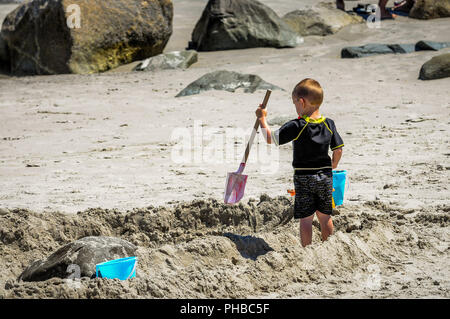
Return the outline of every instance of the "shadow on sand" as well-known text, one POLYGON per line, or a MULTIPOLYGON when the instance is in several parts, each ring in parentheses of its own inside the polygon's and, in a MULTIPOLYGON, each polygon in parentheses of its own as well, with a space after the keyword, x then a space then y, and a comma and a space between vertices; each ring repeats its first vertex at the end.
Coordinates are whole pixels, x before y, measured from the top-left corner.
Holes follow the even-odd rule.
POLYGON ((235 244, 237 249, 240 253, 242 257, 250 259, 255 260, 260 256, 265 254, 273 250, 263 239, 251 236, 242 236, 230 233, 225 233, 224 236, 228 238, 235 244))

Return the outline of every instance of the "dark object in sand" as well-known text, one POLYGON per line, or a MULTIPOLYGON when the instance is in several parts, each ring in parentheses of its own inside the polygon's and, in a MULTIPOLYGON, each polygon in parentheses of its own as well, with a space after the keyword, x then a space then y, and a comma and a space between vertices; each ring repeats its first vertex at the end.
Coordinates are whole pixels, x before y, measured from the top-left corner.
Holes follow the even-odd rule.
POLYGON ((228 238, 236 245, 236 249, 238 250, 242 257, 253 260, 256 260, 259 256, 264 255, 270 251, 274 251, 264 239, 252 236, 243 236, 228 232, 223 235, 228 238))
POLYGON ((186 69, 198 61, 198 53, 193 50, 188 50, 186 51, 177 51, 161 54, 147 59, 138 64, 134 69, 134 71, 151 71, 165 69, 186 69))
POLYGON ((235 92, 236 89, 243 88, 245 93, 252 93, 258 90, 283 90, 281 88, 264 81, 258 75, 248 74, 243 74, 235 72, 220 70, 222 71, 217 71, 206 74, 190 84, 177 95, 175 96, 178 97, 198 94, 203 91, 212 90, 223 90, 231 92, 235 92))
POLYGON ((172 33, 173 6, 171 0, 119 0, 115 1, 93 0, 76 1, 77 7, 72 6, 71 1, 55 0, 35 0, 20 5, 5 18, 1 32, 10 50, 10 65, 11 73, 15 75, 31 75, 72 73, 85 74, 100 72, 114 68, 120 65, 156 55, 162 52, 172 33))
POLYGON ((95 268, 96 264, 115 259, 134 256, 137 249, 137 247, 129 242, 119 238, 98 236, 100 237, 90 236, 78 240, 64 246, 48 257, 47 259, 34 262, 19 276, 18 280, 29 281, 44 281, 54 277, 63 278, 68 278, 73 271, 77 275, 77 267, 79 267, 81 277, 92 277, 95 273, 95 268))
POLYGON ((9 72, 9 50, 6 41, 5 41, 0 32, 0 71, 7 72, 9 72))
POLYGON ((209 51, 252 48, 257 47, 273 47, 277 48, 294 47, 304 41, 299 35, 290 29, 288 25, 270 8, 256 0, 209 0, 199 21, 198 21, 192 34, 192 40, 189 44, 188 49, 193 49, 199 51, 209 51))
POLYGON ((429 19, 450 17, 450 0, 416 0, 415 4, 409 13, 409 17, 413 18, 422 19, 429 19))
POLYGON ((294 31, 303 36, 315 35, 324 36, 338 32, 339 30, 348 25, 363 22, 362 18, 355 14, 345 12, 336 8, 334 4, 328 3, 319 3, 319 4, 308 9, 304 10, 296 10, 288 13, 282 18, 294 31))
POLYGON ((419 79, 424 80, 440 79, 443 78, 450 77, 450 53, 447 53, 434 57, 423 65, 420 71, 419 79))
POLYGON ((443 42, 425 41, 420 41, 416 43, 415 48, 416 51, 427 50, 433 50, 438 51, 444 48, 449 47, 450 47, 450 42, 443 42))
POLYGON ((439 50, 446 47, 450 47, 450 42, 419 41, 415 44, 376 44, 374 43, 356 47, 346 47, 341 50, 341 58, 358 58, 382 54, 387 54, 400 53, 398 54, 411 53, 416 51, 431 50, 439 50))

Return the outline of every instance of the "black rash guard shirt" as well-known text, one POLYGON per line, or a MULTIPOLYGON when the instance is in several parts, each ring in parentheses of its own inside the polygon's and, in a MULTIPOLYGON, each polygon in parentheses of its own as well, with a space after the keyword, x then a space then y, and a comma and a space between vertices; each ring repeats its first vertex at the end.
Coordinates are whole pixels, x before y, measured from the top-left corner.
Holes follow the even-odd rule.
POLYGON ((293 141, 293 166, 296 174, 301 175, 314 174, 320 171, 332 171, 332 164, 330 156, 328 154, 329 148, 333 151, 344 146, 344 142, 337 131, 334 121, 328 118, 322 117, 318 119, 312 119, 306 116, 292 120, 286 123, 278 130, 272 132, 272 139, 276 145, 282 145, 287 143, 293 141))

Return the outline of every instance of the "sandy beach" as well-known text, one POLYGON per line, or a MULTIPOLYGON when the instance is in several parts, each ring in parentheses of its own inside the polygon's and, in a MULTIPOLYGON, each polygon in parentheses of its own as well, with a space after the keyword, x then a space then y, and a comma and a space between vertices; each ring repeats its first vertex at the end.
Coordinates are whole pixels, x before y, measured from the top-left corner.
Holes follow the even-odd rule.
MULTIPOLYGON (((319 298, 449 298, 449 170, 450 78, 422 82, 418 77, 421 66, 435 55, 450 52, 450 48, 434 51, 382 55, 358 59, 340 59, 341 48, 372 43, 414 43, 421 40, 450 42, 450 18, 418 20, 400 16, 393 20, 382 21, 381 29, 370 29, 364 23, 351 25, 330 36, 307 36, 299 47, 286 49, 260 48, 199 53, 199 61, 188 69, 147 72, 132 72, 137 62, 100 74, 15 77, 0 74, 0 208, 5 209, 0 214, 0 298, 319 298), (242 131, 249 137, 255 118, 255 110, 264 97, 264 90, 254 93, 215 91, 179 98, 174 96, 190 83, 207 72, 225 70, 256 74, 265 80, 284 89, 273 91, 268 107, 268 120, 274 120, 274 128, 297 116, 291 100, 291 90, 302 78, 311 77, 320 82, 325 92, 322 114, 333 119, 346 145, 339 167, 348 171, 349 181, 344 204, 334 215, 336 233, 322 244, 316 223, 312 246, 302 249, 298 234, 298 222, 292 219, 292 199, 285 190, 292 188, 292 145, 266 149, 260 133, 245 173, 249 174, 244 201, 233 207, 222 205, 226 174, 237 169, 246 144, 238 141, 233 155, 228 158, 221 151, 213 156, 200 151, 216 137, 221 140, 228 131, 242 131), (64 244, 88 235, 120 236, 138 246, 139 265, 137 278, 127 281, 81 280, 81 288, 75 289, 60 279, 30 283, 16 282, 16 278, 33 260, 44 258, 64 244), (176 162, 174 153, 184 142, 178 133, 190 136, 192 154, 186 162, 176 162), (192 218, 181 219, 180 212, 192 212, 192 218)), ((198 0, 174 0, 174 29, 165 52, 185 49, 206 2, 198 0)), ((314 1, 284 1, 263 1, 281 16, 290 11, 311 5, 314 1)), ((16 5, 0 5, 1 21, 16 5)), ((356 2, 347 2, 348 10, 356 2)))

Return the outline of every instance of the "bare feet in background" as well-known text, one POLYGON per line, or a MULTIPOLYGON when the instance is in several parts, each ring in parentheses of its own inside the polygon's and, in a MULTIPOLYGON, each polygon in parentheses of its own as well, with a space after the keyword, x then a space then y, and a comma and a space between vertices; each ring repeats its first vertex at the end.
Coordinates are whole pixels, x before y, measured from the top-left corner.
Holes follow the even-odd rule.
POLYGON ((409 13, 410 9, 411 10, 415 3, 415 0, 405 0, 395 3, 394 8, 397 12, 398 11, 409 13))
MULTIPOLYGON (((380 9, 381 19, 392 19, 395 17, 386 9, 386 5, 388 1, 389 0, 379 0, 378 7, 379 5, 380 9)), ((336 7, 341 10, 344 10, 345 12, 345 5, 344 0, 336 0, 336 7)))

